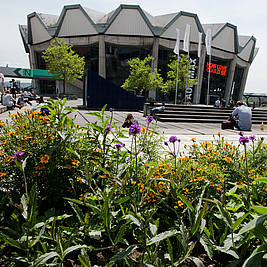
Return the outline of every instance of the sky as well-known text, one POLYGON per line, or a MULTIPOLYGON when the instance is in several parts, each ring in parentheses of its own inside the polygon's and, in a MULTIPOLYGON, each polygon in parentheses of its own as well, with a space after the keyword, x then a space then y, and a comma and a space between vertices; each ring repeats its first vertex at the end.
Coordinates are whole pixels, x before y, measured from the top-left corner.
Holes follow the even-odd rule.
POLYGON ((64 5, 76 4, 80 4, 85 7, 106 13, 108 13, 122 4, 131 4, 138 5, 153 16, 184 11, 197 14, 201 23, 224 23, 228 22, 236 26, 239 35, 253 35, 257 40, 256 46, 260 48, 258 53, 251 66, 247 80, 245 92, 256 93, 267 93, 267 19, 267 1, 265 0, 201 0, 154 0, 130 1, 126 0, 122 1, 114 0, 79 0, 22 0, 1 0, 0 11, 0 23, 1 27, 0 34, 0 66, 18 67, 29 68, 28 54, 26 54, 18 28, 18 24, 27 25, 27 15, 33 12, 60 15, 64 5))

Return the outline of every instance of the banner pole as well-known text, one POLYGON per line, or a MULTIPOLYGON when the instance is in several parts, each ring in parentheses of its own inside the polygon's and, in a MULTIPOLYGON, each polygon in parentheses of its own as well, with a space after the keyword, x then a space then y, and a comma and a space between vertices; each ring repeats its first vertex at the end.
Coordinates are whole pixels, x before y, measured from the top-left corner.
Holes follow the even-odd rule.
POLYGON ((185 101, 184 101, 186 104, 186 93, 188 82, 188 74, 189 62, 190 58, 189 55, 189 51, 188 49, 188 54, 187 65, 186 80, 185 96, 185 101))
POLYGON ((207 99, 206 102, 208 106, 209 104, 209 97, 210 83, 210 77, 211 65, 210 67, 211 61, 211 55, 209 55, 209 65, 208 80, 207 95, 207 99))
POLYGON ((179 54, 176 56, 178 57, 177 60, 177 69, 176 84, 175 99, 175 104, 176 106, 177 99, 178 85, 178 80, 179 76, 178 78, 179 70, 179 54))

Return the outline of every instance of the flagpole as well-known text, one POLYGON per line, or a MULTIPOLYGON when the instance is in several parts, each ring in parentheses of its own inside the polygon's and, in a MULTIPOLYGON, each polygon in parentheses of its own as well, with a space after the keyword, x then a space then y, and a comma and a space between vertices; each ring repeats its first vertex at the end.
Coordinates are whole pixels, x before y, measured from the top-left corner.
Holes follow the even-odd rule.
POLYGON ((207 53, 209 56, 209 65, 208 80, 207 91, 207 95, 206 104, 209 105, 209 100, 210 84, 210 80, 211 64, 211 47, 212 37, 212 33, 211 29, 207 29, 207 31, 205 41, 207 53))
POLYGON ((178 81, 179 67, 179 54, 176 56, 178 57, 177 60, 177 69, 176 84, 175 99, 175 104, 176 106, 177 98, 178 85, 178 81))
POLYGON ((177 70, 176 83, 175 94, 175 98, 174 102, 176 105, 177 99, 178 83, 179 66, 179 57, 180 41, 180 30, 176 28, 177 34, 176 44, 174 50, 174 52, 177 56, 177 70))
POLYGON ((186 101, 186 92, 188 84, 188 76, 189 60, 190 43, 190 24, 187 24, 186 26, 184 38, 184 46, 183 50, 187 52, 188 52, 187 64, 186 75, 186 80, 185 95, 184 104, 186 101))
POLYGON ((210 67, 211 61, 211 55, 209 55, 209 65, 208 80, 207 95, 207 102, 206 100, 207 104, 208 106, 209 104, 209 97, 210 83, 210 77, 211 65, 210 67))
POLYGON ((189 61, 190 60, 189 55, 189 51, 188 49, 188 54, 187 67, 186 78, 186 82, 185 95, 185 104, 186 102, 186 93, 188 81, 188 75, 189 61))

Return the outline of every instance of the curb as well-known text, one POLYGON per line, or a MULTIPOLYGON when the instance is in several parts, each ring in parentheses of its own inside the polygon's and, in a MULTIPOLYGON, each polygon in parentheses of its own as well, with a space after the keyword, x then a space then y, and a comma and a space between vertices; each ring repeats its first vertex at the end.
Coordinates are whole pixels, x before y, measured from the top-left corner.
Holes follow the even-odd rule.
POLYGON ((0 105, 0 114, 5 112, 6 110, 7 112, 7 107, 2 105, 0 105))

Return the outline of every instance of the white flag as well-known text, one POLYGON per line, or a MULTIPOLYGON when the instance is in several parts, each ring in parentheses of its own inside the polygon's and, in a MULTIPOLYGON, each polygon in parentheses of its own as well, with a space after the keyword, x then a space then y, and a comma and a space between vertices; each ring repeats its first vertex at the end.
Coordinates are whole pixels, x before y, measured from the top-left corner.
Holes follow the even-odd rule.
POLYGON ((207 53, 207 55, 211 55, 211 43, 212 33, 210 28, 208 28, 207 31, 205 41, 207 53))
POLYGON ((4 76, 1 72, 0 75, 0 88, 1 92, 4 87, 4 76))
POLYGON ((184 38, 184 45, 183 50, 187 52, 189 52, 190 38, 190 24, 187 24, 186 27, 184 38))
POLYGON ((203 33, 199 32, 199 36, 198 47, 198 56, 200 59, 201 55, 201 50, 202 38, 202 34, 203 33))
POLYGON ((176 28, 177 34, 176 44, 174 49, 174 53, 178 55, 179 57, 179 53, 180 41, 180 30, 176 28))

